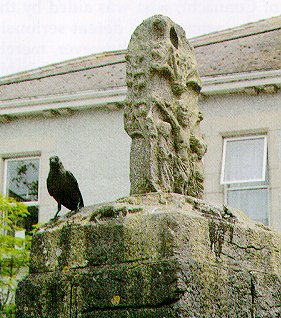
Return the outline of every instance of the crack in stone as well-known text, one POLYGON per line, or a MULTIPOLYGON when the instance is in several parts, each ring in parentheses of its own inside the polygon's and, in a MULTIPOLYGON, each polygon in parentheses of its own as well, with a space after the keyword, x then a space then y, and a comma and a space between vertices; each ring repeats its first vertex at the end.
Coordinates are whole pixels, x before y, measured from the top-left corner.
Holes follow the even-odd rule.
POLYGON ((257 298, 257 294, 254 282, 254 279, 251 273, 252 272, 249 272, 250 276, 250 287, 251 303, 251 318, 255 318, 255 299, 257 298))
POLYGON ((221 252, 221 254, 231 259, 236 260, 233 256, 230 256, 230 255, 223 252, 221 252))
POLYGON ((241 249, 247 250, 248 249, 253 249, 259 251, 264 249, 265 247, 266 246, 258 247, 257 247, 253 245, 245 246, 241 246, 236 243, 232 241, 228 242, 231 244, 232 244, 237 247, 241 249))
POLYGON ((96 306, 83 311, 82 314, 87 314, 96 313, 96 311, 102 311, 100 312, 109 311, 129 310, 133 309, 132 310, 150 309, 154 309, 166 307, 170 306, 177 303, 180 300, 178 299, 168 299, 154 305, 134 305, 136 306, 128 305, 129 306, 123 305, 119 305, 115 307, 100 307, 96 306))
POLYGON ((70 295, 70 318, 77 318, 78 316, 78 312, 77 295, 77 286, 72 284, 71 286, 70 295))

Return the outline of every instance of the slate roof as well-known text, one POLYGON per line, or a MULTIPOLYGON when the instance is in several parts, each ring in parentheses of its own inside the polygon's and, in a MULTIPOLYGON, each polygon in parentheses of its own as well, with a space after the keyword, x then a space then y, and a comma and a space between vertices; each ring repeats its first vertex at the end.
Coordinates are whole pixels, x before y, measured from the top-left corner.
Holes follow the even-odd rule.
POLYGON ((32 73, 28 72, 18 73, 13 76, 0 79, 0 92, 1 100, 6 99, 25 98, 30 97, 33 91, 34 96, 41 96, 61 94, 68 94, 79 91, 112 89, 125 86, 125 51, 121 52, 113 52, 97 54, 61 63, 55 64, 32 71, 32 73))
POLYGON ((198 65, 201 76, 213 76, 247 72, 270 70, 276 70, 281 69, 281 16, 277 16, 269 19, 259 21, 254 23, 250 23, 242 26, 198 37, 191 40, 195 48, 198 65))
MULTIPOLYGON (((281 69, 281 16, 268 19, 213 33, 197 37, 190 39, 191 44, 194 46, 199 70, 204 86, 204 78, 208 78, 232 74, 281 69)), ((126 86, 125 81, 125 50, 121 51, 108 52, 96 54, 46 66, 36 69, 7 76, 0 78, 0 100, 4 101, 8 100, 60 94, 68 94, 80 91, 113 89, 126 86)))

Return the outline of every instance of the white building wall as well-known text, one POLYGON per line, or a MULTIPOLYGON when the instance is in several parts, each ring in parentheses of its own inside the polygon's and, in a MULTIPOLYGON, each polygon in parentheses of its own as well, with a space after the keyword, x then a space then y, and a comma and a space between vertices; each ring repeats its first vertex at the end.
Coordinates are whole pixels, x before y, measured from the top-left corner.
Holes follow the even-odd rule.
MULTIPOLYGON (((58 155, 61 159, 66 169, 72 171, 78 181, 86 206, 97 203, 114 200, 121 197, 129 195, 130 188, 129 177, 129 166, 130 140, 123 127, 123 110, 98 110, 75 111, 72 115, 56 116, 48 118, 44 116, 23 118, 0 124, 0 157, 4 157, 36 153, 41 155, 41 180, 39 197, 40 209, 40 221, 44 222, 54 215, 57 207, 54 199, 49 196, 46 187, 46 180, 49 169, 49 156, 58 155)), ((268 147, 270 198, 270 210, 269 221, 271 226, 276 229, 281 230, 281 99, 281 92, 274 94, 247 95, 232 94, 203 97, 199 103, 204 116, 201 127, 208 146, 208 151, 204 158, 205 174, 205 198, 209 203, 224 204, 224 189, 220 182, 223 142, 223 137, 236 136, 257 133, 268 133, 268 147)), ((3 182, 3 159, 0 168, 0 182, 3 182)), ((4 185, 0 183, 1 190, 4 185)))
POLYGON ((111 110, 76 111, 72 116, 63 116, 47 118, 42 116, 36 117, 23 118, 0 124, 1 141, 0 145, 1 169, 2 174, 0 186, 3 190, 3 173, 4 159, 11 156, 35 154, 41 154, 39 201, 40 206, 39 221, 43 223, 53 216, 57 208, 56 201, 47 193, 46 180, 49 170, 49 157, 55 155, 60 157, 66 169, 71 171, 77 179, 83 196, 85 205, 89 205, 106 201, 110 201, 129 194, 129 162, 130 140, 123 127, 123 112, 111 110))
POLYGON ((204 119, 201 127, 204 134, 208 147, 207 155, 204 157, 205 171, 205 186, 206 200, 213 203, 222 204, 224 199, 224 188, 220 183, 223 143, 223 137, 240 136, 247 134, 266 133, 268 137, 268 152, 270 204, 270 208, 269 222, 270 226, 281 231, 281 92, 273 94, 245 95, 234 94, 210 96, 202 99, 200 105, 202 111, 204 115, 204 119))

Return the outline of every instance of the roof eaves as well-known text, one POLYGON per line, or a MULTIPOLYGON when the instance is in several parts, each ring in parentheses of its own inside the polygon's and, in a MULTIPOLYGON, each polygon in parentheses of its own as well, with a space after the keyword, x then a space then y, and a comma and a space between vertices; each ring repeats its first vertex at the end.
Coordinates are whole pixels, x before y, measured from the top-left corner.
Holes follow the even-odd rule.
MULTIPOLYGON (((116 89, 109 89, 101 91, 94 90, 86 91, 81 91, 71 94, 51 95, 42 97, 38 97, 0 101, 0 119, 3 118, 16 116, 38 114, 38 113, 45 114, 52 112, 64 115, 66 109, 67 111, 98 108, 117 108, 125 102, 127 91, 127 87, 123 86, 116 89)), ((275 71, 257 72, 233 74, 226 76, 206 77, 202 77, 203 88, 202 89, 202 95, 205 96, 234 93, 247 94, 258 93, 276 93, 281 87, 281 69, 275 71)))

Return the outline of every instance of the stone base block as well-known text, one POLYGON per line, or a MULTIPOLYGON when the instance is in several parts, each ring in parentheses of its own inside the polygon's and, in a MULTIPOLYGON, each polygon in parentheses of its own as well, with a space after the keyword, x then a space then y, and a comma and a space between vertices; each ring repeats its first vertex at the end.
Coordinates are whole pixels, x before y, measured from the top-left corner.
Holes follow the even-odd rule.
POLYGON ((90 317, 109 318, 136 317, 155 318, 194 317, 279 317, 281 305, 280 297, 281 257, 281 235, 260 224, 256 224, 239 212, 210 206, 202 201, 181 195, 153 193, 148 195, 125 198, 113 203, 85 208, 76 214, 70 213, 64 217, 43 226, 33 238, 29 276, 20 284, 16 294, 17 310, 17 317, 26 318, 38 317, 43 318, 90 317))

